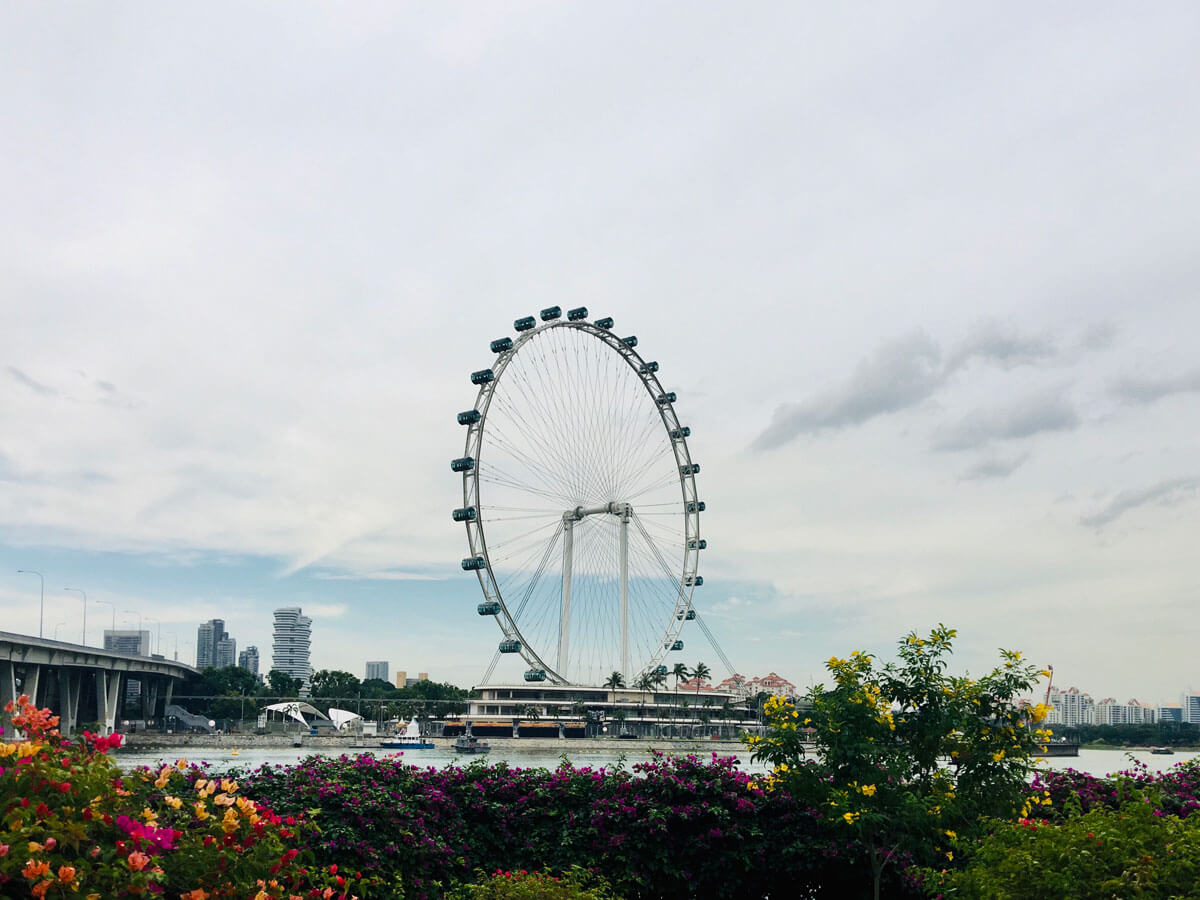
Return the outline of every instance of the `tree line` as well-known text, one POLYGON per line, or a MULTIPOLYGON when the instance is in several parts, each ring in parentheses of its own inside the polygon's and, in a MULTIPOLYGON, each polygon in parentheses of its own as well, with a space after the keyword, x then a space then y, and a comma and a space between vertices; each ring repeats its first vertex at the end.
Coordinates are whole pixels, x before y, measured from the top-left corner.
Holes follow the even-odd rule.
MULTIPOLYGON (((369 719, 409 718, 413 716, 440 717, 462 711, 469 691, 453 684, 423 680, 402 688, 382 679, 359 679, 347 671, 322 669, 313 674, 305 700, 324 713, 331 707, 349 708, 369 719)), ((216 720, 227 719, 254 718, 270 703, 299 698, 302 681, 276 669, 269 671, 261 683, 249 670, 236 666, 209 667, 185 680, 175 691, 175 701, 190 712, 216 720)))

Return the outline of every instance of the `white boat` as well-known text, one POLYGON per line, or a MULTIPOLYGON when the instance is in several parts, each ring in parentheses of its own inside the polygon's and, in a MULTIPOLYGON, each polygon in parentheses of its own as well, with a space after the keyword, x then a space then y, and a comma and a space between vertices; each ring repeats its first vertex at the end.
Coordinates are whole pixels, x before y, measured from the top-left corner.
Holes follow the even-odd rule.
POLYGON ((391 749, 434 749, 436 745, 422 738, 418 721, 415 717, 407 725, 404 732, 380 743, 380 748, 391 749))

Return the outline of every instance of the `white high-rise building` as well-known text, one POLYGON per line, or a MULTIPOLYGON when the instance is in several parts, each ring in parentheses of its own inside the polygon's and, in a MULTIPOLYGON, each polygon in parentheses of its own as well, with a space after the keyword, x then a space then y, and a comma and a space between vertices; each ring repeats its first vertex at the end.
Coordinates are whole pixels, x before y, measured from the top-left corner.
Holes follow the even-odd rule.
POLYGON ((1152 705, 1142 703, 1133 698, 1126 704, 1117 703, 1114 698, 1106 698, 1096 705, 1094 709, 1094 724, 1101 725, 1123 725, 1154 724, 1157 719, 1156 709, 1152 705))
POLYGON ((1183 722, 1194 724, 1200 724, 1200 695, 1194 694, 1185 694, 1182 699, 1182 718, 1183 722))
POLYGON ((293 678, 300 679, 302 683, 301 693, 307 694, 312 673, 310 660, 312 619, 303 615, 301 607, 286 607, 274 610, 273 663, 272 668, 283 672, 293 678))
POLYGON ((389 661, 367 661, 365 664, 365 680, 377 679, 385 681, 389 681, 389 661))
POLYGON ((1065 691, 1055 690, 1050 691, 1050 704, 1052 709, 1047 719, 1048 724, 1066 727, 1095 724, 1095 704, 1090 695, 1081 692, 1076 688, 1072 687, 1065 691))

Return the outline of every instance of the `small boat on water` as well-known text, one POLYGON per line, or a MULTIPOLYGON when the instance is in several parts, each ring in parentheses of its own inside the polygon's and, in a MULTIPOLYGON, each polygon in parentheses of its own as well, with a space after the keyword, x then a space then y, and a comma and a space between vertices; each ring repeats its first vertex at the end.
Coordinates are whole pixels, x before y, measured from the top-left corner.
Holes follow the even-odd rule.
POLYGON ((1173 755, 1174 751, 1171 747, 1165 746, 1160 746, 1158 747, 1154 747, 1150 749, 1150 753, 1154 755, 1173 755))
POLYGON ((415 717, 407 725, 404 732, 380 743, 380 747, 386 749, 434 749, 436 745, 422 738, 418 721, 415 717))
POLYGON ((475 753, 488 753, 490 749, 488 744, 471 735, 461 735, 455 741, 454 748, 457 753, 462 753, 466 754, 475 753))

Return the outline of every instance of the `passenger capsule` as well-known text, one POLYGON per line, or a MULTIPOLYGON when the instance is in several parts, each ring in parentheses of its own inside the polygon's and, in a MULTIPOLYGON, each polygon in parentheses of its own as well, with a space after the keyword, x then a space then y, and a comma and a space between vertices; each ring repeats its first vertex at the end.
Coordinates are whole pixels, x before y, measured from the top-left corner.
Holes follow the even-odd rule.
POLYGON ((639 373, 643 375, 655 373, 659 370, 659 363, 656 361, 651 361, 642 364, 639 368, 639 373))
POLYGON ((462 559, 461 565, 463 570, 470 571, 480 570, 486 568, 486 560, 481 556, 477 556, 462 559))
POLYGON ((697 615, 695 609, 689 609, 686 614, 685 619, 688 620, 695 620, 697 615))
POLYGON ((476 385, 482 385, 490 382, 494 380, 494 372, 491 368, 477 371, 471 374, 471 382, 476 385))
POLYGON ((499 614, 501 606, 498 601, 490 601, 478 604, 477 611, 480 616, 494 616, 499 614))
POLYGON ((613 318, 609 317, 598 319, 593 323, 598 327, 606 330, 610 330, 614 324, 613 318))
POLYGON ((675 640, 677 641, 664 643, 664 649, 675 651, 683 650, 683 642, 680 640, 675 640))
POLYGON ((562 313, 560 306, 553 306, 541 310, 540 317, 543 321, 549 321, 560 318, 562 313))
POLYGON ((686 464, 680 467, 680 472, 682 475, 697 474, 700 470, 700 466, 696 462, 691 464, 686 464))
POLYGON ((476 423, 480 420, 482 414, 477 410, 470 410, 457 413, 457 420, 460 425, 470 425, 476 423))
POLYGON ((521 646, 520 642, 514 639, 507 639, 501 641, 498 646, 499 653, 515 653, 520 652, 521 646))
POLYGON ((513 341, 509 336, 491 341, 490 346, 493 353, 501 353, 511 349, 513 345, 513 341))
POLYGON ((706 549, 707 543, 705 539, 700 539, 698 540, 694 539, 687 542, 688 549, 695 550, 701 550, 706 549))
POLYGON ((697 512, 703 512, 706 508, 706 503, 703 501, 691 501, 686 504, 686 511, 690 513, 697 512))
POLYGON ((632 335, 621 339, 621 343, 622 343, 628 347, 633 348, 637 346, 638 340, 636 336, 632 335))
POLYGON ((547 676, 545 670, 541 669, 530 669, 525 672, 524 675, 525 680, 529 682, 541 682, 546 680, 547 676))
POLYGON ((691 434, 690 427, 685 426, 670 431, 670 436, 673 440, 677 440, 689 437, 691 434))
POLYGON ((662 675, 664 676, 668 674, 668 668, 664 665, 659 665, 655 670, 656 675, 662 675))
POLYGON ((459 508, 452 511, 452 520, 458 522, 466 522, 475 521, 477 516, 475 506, 469 506, 471 507, 459 508))
POLYGON ((656 399, 659 406, 666 406, 677 401, 676 392, 667 392, 658 396, 656 399))
POLYGON ((685 586, 702 586, 704 581, 703 576, 695 575, 693 576, 687 576, 684 581, 685 586))
POLYGON ((474 468, 475 462, 473 457, 463 457, 452 460, 450 465, 453 472, 465 472, 470 471, 474 468))
POLYGON ((514 328, 519 332, 527 331, 534 328, 536 324, 536 319, 532 316, 528 316, 514 321, 514 328))
POLYGON ((579 307, 568 311, 568 321, 576 321, 586 319, 588 312, 587 307, 579 307))

